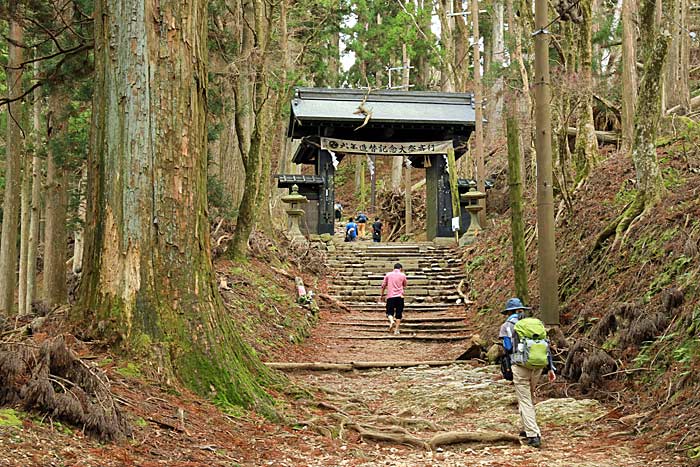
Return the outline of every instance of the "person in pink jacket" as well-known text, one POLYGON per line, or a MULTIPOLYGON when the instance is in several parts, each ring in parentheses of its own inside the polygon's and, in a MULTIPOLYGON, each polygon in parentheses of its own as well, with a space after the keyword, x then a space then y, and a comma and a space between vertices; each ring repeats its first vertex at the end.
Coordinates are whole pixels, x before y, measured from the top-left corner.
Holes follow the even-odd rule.
POLYGON ((386 314, 389 321, 389 332, 393 330, 394 334, 398 335, 404 307, 404 292, 407 285, 407 280, 406 276, 402 271, 402 264, 396 263, 393 270, 385 275, 381 287, 381 291, 379 301, 383 301, 384 295, 386 290, 386 314))

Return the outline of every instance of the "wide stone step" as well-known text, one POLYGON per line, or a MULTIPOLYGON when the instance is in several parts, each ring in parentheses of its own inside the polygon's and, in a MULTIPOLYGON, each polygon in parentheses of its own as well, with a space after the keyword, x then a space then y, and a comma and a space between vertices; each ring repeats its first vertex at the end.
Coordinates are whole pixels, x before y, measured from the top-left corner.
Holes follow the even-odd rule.
MULTIPOLYGON (((429 277, 440 276, 465 277, 464 268, 438 268, 425 266, 413 268, 404 267, 403 271, 409 278, 417 276, 431 276, 429 277)), ((369 278, 383 278, 391 269, 384 268, 370 267, 362 265, 344 268, 330 268, 331 275, 336 276, 350 275, 353 276, 365 276, 369 278)))
MULTIPOLYGON (((382 283, 383 279, 368 279, 360 277, 338 277, 333 280, 331 287, 335 286, 348 287, 380 287, 382 283)), ((456 286, 464 278, 453 278, 449 279, 431 278, 425 277, 427 278, 413 279, 408 279, 409 286, 430 285, 449 285, 456 286)))
MULTIPOLYGON (((409 314, 402 320, 402 326, 405 324, 437 324, 445 326, 450 324, 461 325, 464 323, 465 318, 453 315, 431 314, 429 312, 425 311, 419 313, 414 310, 406 310, 404 311, 409 314)), ((368 314, 360 320, 356 322, 378 323, 385 327, 387 320, 382 309, 380 314, 379 312, 373 315, 368 314)))
MULTIPOLYGON (((418 290, 426 288, 450 293, 455 292, 459 282, 452 282, 438 281, 434 282, 426 281, 414 281, 409 283, 408 287, 406 289, 406 294, 410 295, 414 290, 418 290)), ((376 284, 368 285, 344 284, 334 284, 329 287, 329 292, 347 293, 359 290, 381 290, 381 283, 379 280, 376 284)))
MULTIPOLYGON (((438 323, 434 325, 425 325, 404 323, 402 319, 401 329, 409 332, 432 333, 466 333, 470 331, 469 327, 462 325, 447 325, 443 323, 438 323)), ((387 332, 388 328, 388 321, 385 320, 382 324, 378 323, 376 325, 358 324, 330 323, 336 326, 340 326, 360 332, 387 332)))
POLYGON ((340 264, 345 264, 361 262, 364 263, 387 264, 391 264, 399 261, 401 264, 406 263, 413 263, 430 264, 434 263, 443 264, 465 264, 461 260, 448 257, 422 256, 392 256, 388 257, 372 256, 361 256, 353 255, 345 257, 339 256, 330 260, 326 264, 334 266, 340 264))
MULTIPOLYGON (((405 291, 405 299, 409 300, 412 298, 422 296, 439 297, 447 301, 451 300, 454 294, 459 299, 459 295, 453 293, 455 288, 438 288, 433 287, 429 288, 407 288, 405 291)), ((371 288, 367 289, 363 288, 358 289, 342 290, 335 291, 334 296, 341 300, 346 298, 353 299, 360 297, 379 297, 381 293, 381 289, 377 288, 371 288)))
MULTIPOLYGON (((412 309, 408 306, 419 306, 423 305, 429 308, 413 308, 417 311, 431 311, 430 307, 434 307, 446 309, 457 306, 456 304, 456 300, 448 300, 441 297, 412 297, 410 296, 405 298, 405 309, 412 309)), ((353 297, 352 299, 343 302, 348 306, 354 309, 358 309, 364 311, 377 311, 385 309, 385 305, 377 302, 376 299, 372 300, 367 300, 366 297, 353 297)), ((345 297, 334 297, 335 298, 342 301, 345 297)))
POLYGON ((418 341, 433 342, 454 341, 467 340, 471 338, 471 334, 451 335, 440 334, 438 335, 434 335, 423 333, 412 333, 404 332, 398 335, 387 333, 383 335, 356 335, 338 336, 337 339, 358 340, 399 340, 418 341))
MULTIPOLYGON (((470 332, 467 328, 455 329, 414 329, 405 327, 402 321, 400 328, 401 333, 410 335, 417 334, 424 336, 438 335, 448 337, 457 336, 469 336, 470 332)), ((356 336, 375 336, 384 334, 388 334, 388 325, 381 328, 360 328, 356 327, 348 328, 347 330, 352 332, 356 336)))

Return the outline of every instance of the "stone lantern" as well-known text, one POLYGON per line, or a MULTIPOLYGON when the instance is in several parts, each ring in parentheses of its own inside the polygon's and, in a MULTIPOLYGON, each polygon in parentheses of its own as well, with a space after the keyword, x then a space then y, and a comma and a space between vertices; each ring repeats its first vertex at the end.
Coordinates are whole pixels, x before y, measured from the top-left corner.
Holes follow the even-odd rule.
POLYGON ((479 223, 478 214, 483 208, 480 201, 486 197, 486 194, 481 192, 476 189, 475 183, 471 182, 468 193, 463 193, 460 197, 465 203, 465 209, 470 213, 470 221, 469 226, 465 234, 461 237, 459 242, 461 246, 470 244, 474 242, 475 238, 482 229, 479 223))
POLYGON ((291 193, 281 197, 281 201, 290 205, 285 211, 289 218, 289 229, 288 233, 292 241, 299 240, 306 240, 300 229, 300 221, 305 212, 300 206, 300 204, 309 202, 306 196, 299 194, 298 187, 295 183, 291 188, 291 193))

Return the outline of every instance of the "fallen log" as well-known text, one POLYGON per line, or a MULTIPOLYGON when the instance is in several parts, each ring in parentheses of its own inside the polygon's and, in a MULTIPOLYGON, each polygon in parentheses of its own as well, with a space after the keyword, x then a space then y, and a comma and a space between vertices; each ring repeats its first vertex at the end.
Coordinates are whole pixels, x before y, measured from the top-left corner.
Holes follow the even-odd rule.
POLYGON ((265 362, 265 365, 271 368, 286 371, 284 370, 292 371, 296 370, 301 371, 305 370, 326 371, 349 371, 353 370, 353 365, 350 363, 332 363, 316 362, 298 363, 276 362, 265 362))
MULTIPOLYGON (((611 143, 616 144, 620 141, 621 137, 618 133, 614 132, 596 130, 595 133, 597 138, 599 142, 606 143, 611 143)), ((579 130, 575 127, 568 127, 567 132, 568 136, 576 136, 579 130)))
POLYGON ((414 361, 392 362, 361 362, 339 363, 313 362, 264 362, 268 367, 284 371, 303 371, 307 370, 320 371, 348 371, 364 369, 399 368, 405 368, 421 366, 428 366, 432 367, 445 366, 456 364, 464 364, 469 362, 449 360, 450 361, 414 361))
MULTIPOLYGON (((687 110, 691 111, 691 112, 697 108, 700 108, 700 96, 697 96, 690 99, 690 109, 687 110)), ((682 109, 682 105, 677 105, 673 107, 672 107, 666 111, 666 114, 669 115, 678 114, 682 109)))
POLYGON ((431 438, 428 442, 429 447, 433 450, 440 446, 470 442, 486 443, 505 442, 511 442, 520 444, 520 439, 518 436, 500 432, 461 432, 457 431, 437 434, 431 438))

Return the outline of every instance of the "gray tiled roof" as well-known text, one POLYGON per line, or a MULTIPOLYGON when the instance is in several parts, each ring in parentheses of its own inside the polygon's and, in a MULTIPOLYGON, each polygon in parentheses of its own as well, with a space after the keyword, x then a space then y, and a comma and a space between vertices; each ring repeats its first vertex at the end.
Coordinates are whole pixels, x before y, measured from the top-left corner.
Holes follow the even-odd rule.
MULTIPOLYGON (((374 90, 370 93, 364 106, 371 114, 370 122, 377 123, 456 125, 464 125, 473 126, 475 119, 472 94, 432 92, 374 90)), ((292 120, 301 123, 315 121, 355 122, 362 123, 366 115, 355 113, 366 94, 367 90, 349 89, 296 88, 291 106, 292 120)))

